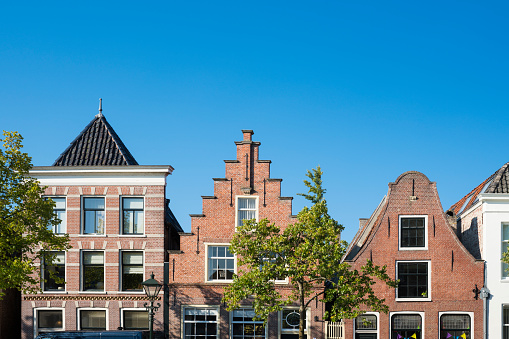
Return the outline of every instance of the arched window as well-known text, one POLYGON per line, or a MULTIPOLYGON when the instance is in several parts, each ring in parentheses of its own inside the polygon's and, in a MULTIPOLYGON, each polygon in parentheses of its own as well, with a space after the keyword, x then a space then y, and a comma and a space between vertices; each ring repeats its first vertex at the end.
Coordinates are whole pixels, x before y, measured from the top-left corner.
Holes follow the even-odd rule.
POLYGON ((440 339, 454 338, 459 337, 457 338, 469 339, 471 338, 471 334, 470 316, 467 314, 443 314, 440 318, 440 339))
POLYGON ((418 339, 422 339, 422 320, 421 315, 417 314, 396 314, 392 316, 392 334, 391 339, 400 339, 407 338, 418 339))

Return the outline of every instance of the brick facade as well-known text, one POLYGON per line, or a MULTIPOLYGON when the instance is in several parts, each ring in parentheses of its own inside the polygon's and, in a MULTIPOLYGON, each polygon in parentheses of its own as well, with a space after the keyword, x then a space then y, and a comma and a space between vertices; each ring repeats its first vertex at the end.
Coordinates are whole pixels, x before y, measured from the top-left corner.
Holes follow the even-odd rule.
MULTIPOLYGON (((390 311, 389 314, 375 313, 378 322, 376 338, 399 338, 394 323, 406 316, 418 315, 421 320, 421 328, 416 330, 416 338, 447 338, 447 332, 440 334, 440 320, 442 316, 466 316, 470 321, 470 334, 467 338, 483 338, 483 303, 481 299, 476 300, 472 291, 476 286, 480 289, 483 285, 484 263, 474 258, 460 242, 442 209, 435 183, 419 172, 406 172, 398 177, 397 181, 389 184, 389 190, 381 205, 354 239, 348 259, 354 268, 359 268, 370 258, 376 265, 386 265, 390 276, 398 279, 398 266, 403 277, 398 290, 379 283, 374 285, 376 295, 385 299, 390 311), (401 221, 412 217, 426 221, 423 246, 418 245, 406 247, 405 234, 417 234, 402 229, 401 221), (428 283, 414 290, 409 282, 412 277, 407 277, 403 270, 421 264, 420 268, 427 268, 428 283)), ((361 334, 363 330, 355 331, 355 322, 350 320, 346 322, 346 338, 355 338, 355 333, 361 334)), ((410 337, 413 333, 407 332, 406 336, 410 337)), ((422 244, 420 239, 416 244, 422 244)), ((462 335, 456 332, 456 336, 462 335)), ((420 277, 425 278, 421 273, 420 277)))
MULTIPOLYGON (((281 197, 281 179, 270 179, 270 160, 259 160, 259 142, 252 141, 252 130, 243 130, 243 141, 235 142, 237 149, 237 160, 226 160, 225 178, 214 178, 214 196, 203 196, 203 209, 201 214, 191 214, 191 232, 181 235, 180 251, 170 251, 170 338, 183 338, 184 324, 183 315, 186 311, 193 312, 198 309, 213 309, 218 328, 218 338, 231 338, 232 324, 231 312, 227 312, 221 300, 224 294, 223 288, 229 279, 220 280, 224 275, 219 274, 210 282, 210 274, 207 270, 208 252, 215 246, 227 246, 235 231, 235 226, 238 221, 237 211, 239 207, 239 198, 252 199, 256 204, 256 218, 260 220, 266 218, 282 227, 294 222, 296 218, 292 214, 292 198, 281 197)), ((322 323, 314 320, 315 316, 321 319, 323 312, 321 305, 313 306, 308 313, 309 338, 323 338, 322 323)), ((278 314, 274 314, 269 318, 267 330, 268 338, 280 338, 278 314)), ((278 285, 283 293, 289 292, 289 285, 286 283, 278 285)), ((287 338, 293 338, 293 334, 289 333, 287 338)))

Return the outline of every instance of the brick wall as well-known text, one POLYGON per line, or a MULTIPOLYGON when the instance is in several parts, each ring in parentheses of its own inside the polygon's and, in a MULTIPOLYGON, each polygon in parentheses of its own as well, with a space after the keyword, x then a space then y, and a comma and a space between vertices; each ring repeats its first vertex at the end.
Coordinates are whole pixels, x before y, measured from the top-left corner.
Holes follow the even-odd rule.
MULTIPOLYGON (((429 181, 426 176, 418 172, 405 172, 394 183, 390 183, 387 202, 375 223, 367 239, 352 262, 352 267, 359 269, 370 257, 376 265, 386 265, 390 276, 396 279, 396 262, 401 261, 426 261, 430 263, 431 284, 428 286, 430 299, 426 301, 414 301, 396 300, 396 290, 380 283, 373 285, 377 296, 385 298, 391 312, 423 312, 424 332, 423 338, 439 338, 439 312, 474 312, 471 320, 475 333, 470 334, 477 338, 481 338, 483 329, 483 304, 481 299, 475 300, 473 290, 477 284, 479 290, 483 285, 483 261, 477 261, 461 243, 453 230, 448 224, 441 205, 435 183, 429 181), (399 216, 418 215, 427 216, 427 249, 403 250, 399 248, 399 216)), ((391 316, 384 314, 379 314, 379 338, 392 338, 390 331, 391 316)), ((347 338, 353 338, 353 323, 350 319, 346 324, 347 338)))

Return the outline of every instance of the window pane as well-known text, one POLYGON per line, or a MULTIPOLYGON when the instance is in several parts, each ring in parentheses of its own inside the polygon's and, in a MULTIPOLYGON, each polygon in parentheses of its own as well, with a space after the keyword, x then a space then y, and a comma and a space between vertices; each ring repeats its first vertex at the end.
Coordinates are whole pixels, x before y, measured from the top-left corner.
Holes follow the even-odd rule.
POLYGON ((44 280, 43 285, 45 291, 63 291, 65 288, 64 280, 65 282, 65 256, 64 252, 52 252, 55 253, 55 257, 52 263, 44 263, 43 271, 44 273, 44 280), (56 282, 55 278, 60 280, 60 282, 56 282))
POLYGON ((509 240, 509 224, 504 224, 503 227, 503 239, 501 240, 507 240, 505 241, 509 240))
POLYGON ((394 315, 393 318, 393 328, 396 329, 421 329, 421 316, 417 314, 418 315, 394 315))
POLYGON ((84 198, 84 205, 85 209, 91 209, 100 210, 104 210, 104 198, 84 198))
POLYGON ((229 280, 233 279, 234 271, 234 258, 233 254, 229 252, 228 246, 208 246, 208 280, 229 280))
POLYGON ((102 265, 103 263, 103 253, 101 252, 84 252, 83 255, 84 263, 87 264, 97 264, 102 265))
POLYGON ((449 314, 445 315, 441 315, 441 329, 449 329, 456 330, 463 329, 465 330, 470 329, 470 316, 468 315, 456 314, 449 314))
POLYGON ((377 326, 377 322, 376 317, 375 315, 362 315, 357 317, 355 323, 357 331, 358 330, 376 330, 377 326))
POLYGON ((62 222, 58 225, 56 227, 55 233, 61 234, 66 232, 66 211, 64 210, 60 210, 56 211, 57 216, 61 221, 62 222))
POLYGON ((123 264, 140 265, 144 264, 143 263, 143 254, 140 252, 124 252, 123 255, 123 264))
POLYGON ((54 329, 62 328, 63 324, 62 319, 62 311, 60 310, 39 310, 37 313, 38 321, 37 319, 38 324, 38 328, 41 329, 49 328, 54 329))
POLYGON ((123 326, 125 330, 141 330, 149 328, 149 320, 147 311, 124 311, 124 326, 123 326))
POLYGON ((202 339, 217 338, 217 311, 213 309, 193 308, 185 308, 184 331, 184 338, 189 339, 202 339))
POLYGON ((398 265, 398 278, 400 282, 398 286, 398 298, 427 298, 429 293, 428 288, 428 263, 400 263, 398 265))
POLYGON ((401 228, 400 241, 401 247, 425 247, 425 218, 419 217, 417 218, 401 218, 401 228))
POLYGON ((143 209, 144 205, 143 200, 143 198, 123 198, 123 208, 126 209, 143 209))
POLYGON ((106 330, 106 310, 81 310, 80 315, 80 326, 82 330, 106 330))

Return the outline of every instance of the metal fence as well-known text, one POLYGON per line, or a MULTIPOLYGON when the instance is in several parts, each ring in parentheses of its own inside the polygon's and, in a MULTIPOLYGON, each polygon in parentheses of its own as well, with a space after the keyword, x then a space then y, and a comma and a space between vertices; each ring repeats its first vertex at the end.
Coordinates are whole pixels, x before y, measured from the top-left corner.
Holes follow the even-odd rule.
POLYGON ((341 322, 326 322, 325 326, 326 330, 326 339, 345 339, 345 333, 344 328, 345 326, 343 321, 339 321, 341 322))

